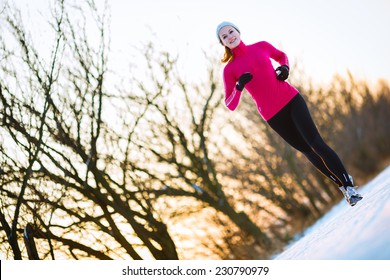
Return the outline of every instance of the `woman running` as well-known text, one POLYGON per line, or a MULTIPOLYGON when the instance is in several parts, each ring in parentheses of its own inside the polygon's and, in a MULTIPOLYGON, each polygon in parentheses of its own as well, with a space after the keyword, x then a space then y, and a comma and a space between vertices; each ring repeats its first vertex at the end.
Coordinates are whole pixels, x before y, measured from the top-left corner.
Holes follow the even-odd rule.
POLYGON ((324 141, 320 135, 313 121, 305 101, 296 88, 285 81, 289 75, 289 63, 286 54, 267 42, 263 41, 250 45, 246 45, 241 41, 240 32, 237 26, 230 22, 223 22, 217 26, 216 32, 218 40, 225 48, 225 53, 222 62, 227 63, 223 72, 225 91, 225 103, 228 108, 233 111, 237 108, 244 88, 248 91, 255 102, 260 114, 269 125, 275 131, 288 143, 293 147, 304 154, 316 168, 338 185, 348 203, 353 206, 363 197, 355 191, 352 178, 347 172, 339 157, 324 141), (275 71, 270 59, 280 64, 275 71))

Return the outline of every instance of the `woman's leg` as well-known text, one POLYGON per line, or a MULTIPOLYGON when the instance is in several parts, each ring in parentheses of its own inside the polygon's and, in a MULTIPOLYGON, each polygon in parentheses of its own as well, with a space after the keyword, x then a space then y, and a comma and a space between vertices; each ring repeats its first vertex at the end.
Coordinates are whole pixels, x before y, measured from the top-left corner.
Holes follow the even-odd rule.
POLYGON ((272 118, 268 122, 271 128, 281 136, 286 142, 299 151, 303 153, 316 168, 338 185, 343 185, 333 174, 328 168, 323 160, 313 149, 308 143, 298 128, 292 117, 292 109, 297 99, 302 98, 301 96, 296 96, 293 100, 272 118))
POLYGON ((313 121, 305 101, 302 96, 298 95, 298 97, 293 99, 291 103, 291 117, 296 127, 302 136, 315 153, 319 156, 329 173, 327 175, 340 186, 353 186, 348 174, 342 162, 338 156, 324 141, 320 135, 313 121))

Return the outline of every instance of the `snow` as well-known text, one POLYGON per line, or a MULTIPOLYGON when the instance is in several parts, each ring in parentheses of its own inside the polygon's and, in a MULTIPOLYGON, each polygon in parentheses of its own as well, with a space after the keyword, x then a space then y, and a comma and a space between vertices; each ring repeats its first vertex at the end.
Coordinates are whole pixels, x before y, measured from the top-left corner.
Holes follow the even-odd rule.
POLYGON ((287 247, 283 252, 273 258, 277 260, 303 260, 307 259, 314 260, 390 260, 390 165, 384 170, 377 177, 357 190, 365 197, 358 204, 353 207, 349 206, 344 199, 336 205, 325 215, 303 233, 303 237, 287 247))

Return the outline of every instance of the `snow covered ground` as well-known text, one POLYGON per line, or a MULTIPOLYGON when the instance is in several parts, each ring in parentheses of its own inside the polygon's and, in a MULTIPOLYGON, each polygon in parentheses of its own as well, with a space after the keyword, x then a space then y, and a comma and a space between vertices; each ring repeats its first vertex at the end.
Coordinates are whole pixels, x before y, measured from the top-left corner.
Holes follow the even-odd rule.
POLYGON ((284 260, 288 259, 299 260, 309 259, 316 260, 390 260, 390 165, 374 179, 358 190, 365 197, 355 207, 350 207, 344 199, 335 206, 325 215, 303 233, 303 237, 286 248, 281 254, 277 255, 274 259, 279 260, 284 260))

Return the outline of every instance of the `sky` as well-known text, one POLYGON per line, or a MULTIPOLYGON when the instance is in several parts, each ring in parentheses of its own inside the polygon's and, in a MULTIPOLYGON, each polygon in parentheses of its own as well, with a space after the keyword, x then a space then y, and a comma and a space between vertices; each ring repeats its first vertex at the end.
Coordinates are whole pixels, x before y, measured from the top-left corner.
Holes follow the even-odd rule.
MULTIPOLYGON (((111 15, 111 40, 112 62, 118 64, 118 69, 126 69, 124 65, 119 65, 138 54, 134 47, 146 42, 153 41, 164 50, 177 52, 183 63, 182 70, 186 76, 200 77, 205 74, 204 52, 220 58, 224 50, 218 43, 215 30, 220 21, 231 21, 239 27, 242 40, 247 44, 265 40, 287 53, 291 65, 299 65, 314 82, 327 83, 335 73, 346 75, 348 70, 357 78, 372 81, 382 78, 390 80, 390 0, 280 0, 276 1, 262 0, 145 0, 109 0, 108 4, 111 15)), ((13 0, 12 3, 24 10, 29 10, 29 16, 39 22, 39 17, 44 17, 44 12, 51 0, 13 0), (36 17, 32 11, 41 11, 40 15, 36 17)), ((95 0, 100 6, 106 1, 95 0)), ((1 4, 9 0, 0 0, 1 4)), ((38 23, 33 27, 39 29, 38 23)))
POLYGON ((182 57, 188 60, 193 69, 197 69, 196 65, 204 49, 221 56, 223 49, 217 41, 215 30, 217 25, 224 20, 233 22, 240 28, 242 40, 248 44, 263 40, 267 41, 286 52, 292 65, 296 64, 301 65, 310 77, 319 82, 328 80, 336 73, 345 74, 348 69, 359 78, 374 80, 381 78, 390 78, 390 14, 390 0, 329 0, 325 1, 313 0, 280 0, 276 1, 262 0, 239 1, 235 0, 176 0, 155 1, 151 0, 137 1, 111 0, 113 42, 126 46, 138 40, 146 40, 154 32, 159 41, 170 48, 178 49, 182 57))

